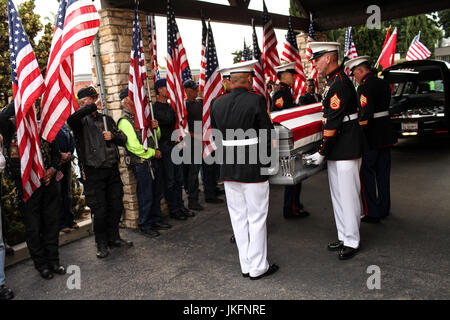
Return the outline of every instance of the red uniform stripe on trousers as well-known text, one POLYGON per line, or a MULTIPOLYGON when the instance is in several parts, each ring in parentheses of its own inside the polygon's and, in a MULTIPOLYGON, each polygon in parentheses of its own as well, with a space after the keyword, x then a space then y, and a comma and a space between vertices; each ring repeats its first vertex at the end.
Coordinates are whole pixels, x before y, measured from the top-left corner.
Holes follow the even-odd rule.
POLYGON ((291 206, 292 208, 292 214, 294 215, 296 214, 295 203, 295 197, 297 185, 294 185, 293 191, 292 194, 291 206))

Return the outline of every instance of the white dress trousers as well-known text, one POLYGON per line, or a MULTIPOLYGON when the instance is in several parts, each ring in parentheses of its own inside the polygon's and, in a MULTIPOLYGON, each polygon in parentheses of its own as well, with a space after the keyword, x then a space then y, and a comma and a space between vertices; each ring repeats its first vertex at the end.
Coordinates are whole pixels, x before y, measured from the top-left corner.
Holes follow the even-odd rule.
POLYGON ((239 253, 240 262, 242 273, 249 273, 251 277, 256 277, 264 273, 268 270, 269 266, 267 259, 267 237, 266 220, 268 212, 269 202, 269 181, 261 183, 252 183, 224 182, 224 186, 226 195, 228 209, 239 253))
POLYGON ((328 161, 328 176, 333 207, 334 215, 336 223, 339 240, 344 242, 344 246, 354 248, 358 248, 360 243, 360 235, 359 231, 361 211, 360 194, 360 176, 361 158, 352 160, 328 161))

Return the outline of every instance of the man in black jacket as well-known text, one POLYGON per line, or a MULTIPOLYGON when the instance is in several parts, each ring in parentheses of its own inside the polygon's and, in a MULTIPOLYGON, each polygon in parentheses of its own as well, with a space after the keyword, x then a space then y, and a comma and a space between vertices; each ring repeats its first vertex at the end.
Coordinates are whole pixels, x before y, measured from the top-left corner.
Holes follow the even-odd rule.
POLYGON ((184 207, 184 203, 182 195, 183 175, 182 166, 173 162, 171 157, 172 149, 176 146, 176 142, 172 141, 172 134, 175 129, 177 118, 175 112, 169 103, 167 102, 169 97, 167 89, 166 79, 158 79, 155 84, 155 89, 157 92, 157 101, 153 105, 155 120, 158 121, 161 131, 161 136, 159 144, 162 155, 163 178, 165 191, 164 192, 168 205, 171 218, 178 220, 185 220, 189 217, 195 216, 195 214, 184 207))
POLYGON ((299 104, 302 105, 307 105, 317 103, 322 101, 322 96, 319 94, 315 93, 316 86, 315 85, 315 80, 313 79, 308 79, 306 82, 306 93, 300 97, 299 104))
MULTIPOLYGON (((59 230, 58 226, 59 218, 59 212, 61 207, 60 196, 56 180, 56 172, 60 169, 61 161, 59 149, 56 142, 49 143, 41 138, 40 145, 43 163, 44 175, 40 182, 40 186, 32 193, 31 197, 25 201, 21 177, 21 173, 19 153, 14 120, 8 123, 0 119, 1 128, 4 124, 8 130, 2 132, 5 136, 6 148, 8 155, 7 173, 15 182, 19 196, 19 208, 24 220, 26 232, 26 243, 35 267, 43 278, 48 279, 52 279, 55 273, 62 275, 66 273, 65 267, 60 264, 58 240, 59 240, 59 230)), ((14 105, 12 102, 2 114, 7 117, 15 114, 14 105)))
POLYGON ((123 212, 123 187, 118 166, 119 162, 119 154, 117 146, 125 146, 126 137, 118 128, 112 117, 100 114, 97 110, 104 110, 104 105, 93 87, 81 89, 78 93, 81 108, 71 115, 67 121, 74 133, 76 141, 76 146, 84 182, 86 201, 94 217, 94 226, 95 240, 97 244, 97 258, 106 258, 109 254, 108 247, 131 247, 132 243, 121 239, 119 233, 119 225, 121 216, 123 212))
POLYGON ((55 138, 59 148, 61 156, 61 166, 60 173, 62 173, 62 177, 59 182, 58 186, 61 195, 62 207, 60 214, 59 229, 63 232, 69 232, 74 229, 80 228, 74 220, 74 214, 72 208, 72 166, 71 162, 74 151, 75 145, 73 137, 68 127, 64 124, 58 133, 55 138))
MULTIPOLYGON (((0 300, 8 300, 14 298, 14 294, 12 290, 5 285, 5 275, 4 271, 5 259, 5 244, 3 240, 3 231, 1 203, 0 204, 0 300)), ((0 199, 1 197, 1 183, 2 173, 4 169, 6 160, 3 154, 4 151, 3 146, 3 130, 7 128, 9 120, 7 116, 1 114, 4 112, 0 112, 0 199)))

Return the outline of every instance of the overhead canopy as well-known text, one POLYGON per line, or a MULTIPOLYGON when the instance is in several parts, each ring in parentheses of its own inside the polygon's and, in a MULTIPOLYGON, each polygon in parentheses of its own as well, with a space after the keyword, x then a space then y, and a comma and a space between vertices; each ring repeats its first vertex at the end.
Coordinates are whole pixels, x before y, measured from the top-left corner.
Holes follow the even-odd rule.
MULTIPOLYGON (((379 1, 369 0, 346 1, 326 0, 295 0, 305 17, 309 17, 309 13, 312 13, 315 21, 315 29, 324 31, 349 26, 355 26, 365 24, 372 12, 367 13, 367 8, 371 5, 379 5, 382 21, 441 10, 450 8, 450 2, 439 0, 383 0, 379 1)), ((192 0, 172 0, 172 5, 177 17, 198 20, 202 14, 211 21, 247 25, 251 25, 251 19, 255 19, 255 25, 262 26, 262 12, 248 9, 250 0, 229 0, 230 6, 192 0)), ((154 13, 158 15, 166 15, 167 0, 141 0, 140 10, 154 13)), ((123 8, 134 9, 136 0, 101 0, 102 8, 123 8)), ((274 28, 287 29, 288 17, 283 15, 271 14, 274 28)), ((306 31, 309 26, 309 18, 292 18, 294 29, 306 31)))

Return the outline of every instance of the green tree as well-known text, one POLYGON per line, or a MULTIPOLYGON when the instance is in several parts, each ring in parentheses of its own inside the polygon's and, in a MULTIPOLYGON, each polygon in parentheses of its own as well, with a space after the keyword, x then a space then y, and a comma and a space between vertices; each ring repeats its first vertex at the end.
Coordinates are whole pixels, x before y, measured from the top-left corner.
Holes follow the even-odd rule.
MULTIPOLYGON (((38 60, 41 70, 46 66, 51 43, 51 38, 53 31, 52 23, 46 24, 44 34, 37 45, 35 41, 36 36, 41 32, 44 27, 40 21, 40 16, 34 12, 35 6, 35 0, 29 0, 22 3, 18 8, 18 13, 22 21, 22 23, 38 60)), ((0 106, 6 105, 8 96, 12 95, 11 82, 11 76, 9 52, 9 38, 8 21, 6 0, 0 0, 0 106)))
POLYGON ((439 28, 439 24, 430 17, 423 14, 424 15, 411 16, 391 21, 392 27, 397 27, 397 53, 400 53, 402 57, 406 56, 407 51, 412 41, 417 34, 421 32, 420 40, 432 53, 432 57, 434 57, 435 48, 437 43, 441 41, 443 37, 443 32, 439 28))
MULTIPOLYGON (((242 56, 243 50, 238 50, 234 52, 232 52, 233 58, 233 64, 238 63, 242 61, 242 56)), ((250 54, 250 56, 253 57, 253 51, 251 47, 250 46, 248 47, 250 54)))
POLYGON ((438 12, 433 14, 433 17, 435 21, 437 21, 439 27, 442 27, 444 32, 445 32, 445 37, 450 37, 450 9, 441 11, 438 12))
POLYGON ((299 1, 294 0, 290 0, 290 2, 289 15, 291 16, 303 18, 310 18, 305 16, 301 10, 299 9, 298 5, 299 1))

